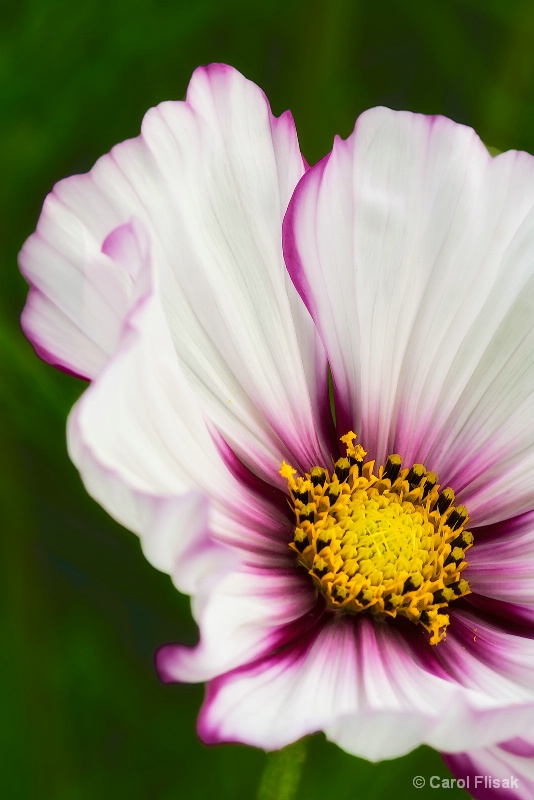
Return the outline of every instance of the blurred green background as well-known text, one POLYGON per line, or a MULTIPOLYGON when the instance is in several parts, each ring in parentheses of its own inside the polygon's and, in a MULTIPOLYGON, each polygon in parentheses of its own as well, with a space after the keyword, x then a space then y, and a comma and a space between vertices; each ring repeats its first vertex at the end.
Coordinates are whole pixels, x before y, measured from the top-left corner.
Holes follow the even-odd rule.
MULTIPOLYGON (((196 641, 188 601, 174 591, 168 579, 145 563, 135 537, 114 524, 85 494, 65 451, 65 418, 83 385, 41 363, 21 336, 18 321, 27 289, 16 268, 17 250, 34 228, 44 196, 58 178, 89 169, 97 157, 118 141, 137 134, 144 110, 164 99, 183 97, 191 71, 198 65, 220 60, 234 65, 267 91, 275 113, 293 109, 305 157, 313 163, 329 149, 335 132, 347 136, 361 110, 376 104, 446 115, 475 127, 486 142, 500 149, 519 148, 534 151, 534 5, 530 0, 409 0, 388 3, 357 0, 271 0, 267 3, 169 0, 95 0, 78 4, 64 0, 5 0, 0 10, 2 287, 0 291, 1 447, 0 513, 2 520, 2 642, 0 792, 3 798, 70 800, 101 798, 211 800, 253 798, 265 760, 264 753, 238 746, 203 747, 195 737, 195 718, 202 699, 202 686, 160 686, 153 667, 153 652, 165 641, 196 641)), ((370 765, 349 757, 316 735, 298 796, 310 800, 427 797, 411 785, 413 775, 448 774, 438 754, 424 748, 399 761, 370 765)), ((447 798, 467 796, 454 789, 447 798)))

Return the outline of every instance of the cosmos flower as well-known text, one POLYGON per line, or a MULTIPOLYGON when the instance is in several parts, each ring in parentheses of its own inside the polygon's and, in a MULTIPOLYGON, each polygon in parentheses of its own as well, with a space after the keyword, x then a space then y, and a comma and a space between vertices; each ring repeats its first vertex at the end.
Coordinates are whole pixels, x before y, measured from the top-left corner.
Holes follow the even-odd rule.
MULTIPOLYGON (((31 288, 23 319, 25 332, 42 358, 91 382, 68 419, 68 449, 90 494, 122 524, 139 534, 146 557, 190 597, 201 640, 194 649, 170 644, 157 657, 165 681, 208 682, 198 730, 204 742, 237 741, 272 750, 320 729, 346 751, 373 760, 397 757, 424 743, 444 752, 452 772, 518 779, 510 797, 532 797, 534 783, 534 158, 514 151, 491 158, 474 131, 445 119, 377 108, 363 113, 347 141, 336 139, 331 154, 310 169, 302 158, 291 114, 274 117, 262 92, 230 67, 217 65, 195 71, 184 102, 166 102, 146 114, 140 137, 117 146, 87 174, 60 181, 46 199, 36 233, 25 243, 19 262, 31 288)), ((494 790, 470 784, 475 797, 494 796, 494 790)))

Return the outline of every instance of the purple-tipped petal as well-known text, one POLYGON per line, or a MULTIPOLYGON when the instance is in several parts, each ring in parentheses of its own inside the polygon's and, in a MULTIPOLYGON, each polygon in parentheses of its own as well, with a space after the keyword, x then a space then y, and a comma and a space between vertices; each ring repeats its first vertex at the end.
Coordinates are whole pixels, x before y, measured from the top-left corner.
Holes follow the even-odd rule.
POLYGON ((98 161, 89 174, 60 181, 46 200, 36 233, 26 242, 20 257, 21 268, 32 287, 23 326, 39 353, 58 366, 94 379, 115 349, 129 306, 125 298, 140 279, 138 270, 122 263, 128 250, 114 242, 115 232, 135 218, 146 232, 150 244, 155 286, 168 320, 177 355, 205 413, 243 461, 269 481, 282 485, 278 472, 283 457, 305 467, 329 458, 326 359, 312 322, 286 272, 281 249, 281 223, 292 192, 305 169, 291 114, 275 118, 262 91, 230 67, 215 65, 194 72, 185 102, 166 102, 146 113, 140 137, 120 144, 98 161))
POLYGON ((211 681, 199 723, 200 735, 205 742, 240 741, 269 750, 282 747, 309 733, 323 729, 328 737, 349 752, 373 760, 397 757, 424 743, 439 749, 453 752, 498 741, 503 736, 511 736, 531 723, 534 706, 534 696, 512 703, 470 687, 463 686, 450 677, 431 654, 426 660, 420 657, 418 649, 393 628, 362 618, 357 622, 349 617, 325 617, 299 640, 275 654, 211 681))

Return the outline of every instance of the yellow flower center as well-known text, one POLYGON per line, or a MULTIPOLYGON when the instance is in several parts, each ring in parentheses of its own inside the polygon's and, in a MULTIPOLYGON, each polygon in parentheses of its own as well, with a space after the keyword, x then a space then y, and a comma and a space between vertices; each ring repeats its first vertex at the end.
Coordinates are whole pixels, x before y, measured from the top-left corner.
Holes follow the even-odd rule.
POLYGON ((316 466, 303 476, 294 478, 297 471, 283 461, 280 473, 287 481, 296 522, 293 540, 290 545, 333 609, 351 613, 367 612, 380 619, 400 615, 420 624, 431 634, 430 643, 436 644, 445 638, 449 618, 446 612, 449 602, 470 592, 469 583, 460 576, 466 565, 465 552, 473 543, 473 534, 464 529, 469 517, 464 505, 454 506, 455 497, 452 488, 440 489, 437 476, 419 463, 404 469, 399 455, 392 455, 374 474, 375 461, 363 462, 367 452, 354 443, 356 435, 351 431, 340 440, 347 446, 347 456, 336 461, 332 475, 322 467, 316 466))

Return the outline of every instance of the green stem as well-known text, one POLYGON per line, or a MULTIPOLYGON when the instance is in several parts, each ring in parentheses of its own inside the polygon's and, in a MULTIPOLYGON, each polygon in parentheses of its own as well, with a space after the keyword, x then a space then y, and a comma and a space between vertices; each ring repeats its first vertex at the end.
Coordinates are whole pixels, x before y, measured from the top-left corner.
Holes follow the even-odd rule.
POLYGON ((267 754, 267 762, 261 779, 257 796, 257 800, 292 800, 296 799, 302 768, 305 762, 307 743, 307 739, 304 738, 282 749, 267 754))

